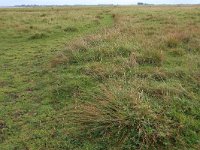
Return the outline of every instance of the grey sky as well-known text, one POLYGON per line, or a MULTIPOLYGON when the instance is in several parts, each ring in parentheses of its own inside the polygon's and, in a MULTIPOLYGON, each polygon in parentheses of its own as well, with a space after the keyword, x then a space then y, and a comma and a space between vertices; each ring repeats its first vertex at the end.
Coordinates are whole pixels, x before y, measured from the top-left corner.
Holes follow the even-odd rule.
POLYGON ((0 0, 0 6, 9 6, 25 4, 29 4, 46 5, 66 5, 83 4, 87 5, 104 4, 135 4, 138 2, 142 2, 156 4, 200 4, 200 0, 0 0))

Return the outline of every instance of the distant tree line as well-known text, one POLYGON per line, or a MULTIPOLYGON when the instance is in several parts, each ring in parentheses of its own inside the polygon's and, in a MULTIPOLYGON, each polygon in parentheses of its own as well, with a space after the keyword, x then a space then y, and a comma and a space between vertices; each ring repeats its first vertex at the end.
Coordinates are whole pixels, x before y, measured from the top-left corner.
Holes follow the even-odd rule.
POLYGON ((151 4, 140 2, 138 2, 137 5, 153 5, 151 4))

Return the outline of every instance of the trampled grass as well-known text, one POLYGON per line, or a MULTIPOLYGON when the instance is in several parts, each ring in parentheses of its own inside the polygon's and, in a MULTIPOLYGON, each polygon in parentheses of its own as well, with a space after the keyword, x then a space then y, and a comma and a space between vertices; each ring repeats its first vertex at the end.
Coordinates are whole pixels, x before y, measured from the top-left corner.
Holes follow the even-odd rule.
POLYGON ((105 149, 200 149, 200 143, 200 50, 200 6, 148 6, 144 7, 66 7, 40 8, 0 9, 0 149, 71 149, 81 150, 86 149, 96 150, 105 149))

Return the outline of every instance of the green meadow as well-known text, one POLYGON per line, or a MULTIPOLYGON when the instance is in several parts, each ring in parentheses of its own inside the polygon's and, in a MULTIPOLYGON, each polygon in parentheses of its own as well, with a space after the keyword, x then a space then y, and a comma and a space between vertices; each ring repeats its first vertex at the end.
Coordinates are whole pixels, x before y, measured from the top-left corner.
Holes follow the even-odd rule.
POLYGON ((122 7, 118 6, 100 7, 67 7, 23 8, 0 8, 0 150, 138 150, 188 149, 195 150, 200 149, 200 6, 188 6, 132 6, 122 7))

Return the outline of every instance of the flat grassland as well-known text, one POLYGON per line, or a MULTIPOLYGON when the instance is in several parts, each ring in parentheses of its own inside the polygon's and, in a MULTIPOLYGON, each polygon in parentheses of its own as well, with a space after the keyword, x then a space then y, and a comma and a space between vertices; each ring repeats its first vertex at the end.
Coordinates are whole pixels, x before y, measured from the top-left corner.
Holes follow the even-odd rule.
POLYGON ((23 150, 27 149, 34 150, 91 150, 122 149, 126 150, 145 149, 200 149, 200 6, 153 6, 135 7, 68 7, 0 9, 0 150, 23 150))

